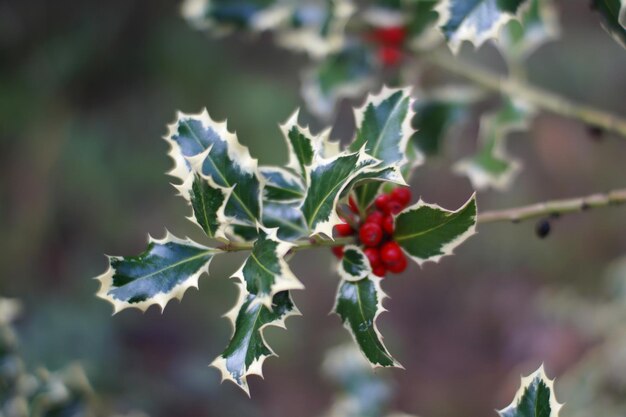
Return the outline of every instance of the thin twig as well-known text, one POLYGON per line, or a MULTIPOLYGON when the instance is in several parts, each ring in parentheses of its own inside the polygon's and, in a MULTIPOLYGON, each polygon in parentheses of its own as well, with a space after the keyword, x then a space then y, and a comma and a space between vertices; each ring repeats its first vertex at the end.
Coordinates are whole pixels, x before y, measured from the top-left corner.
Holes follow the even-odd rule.
POLYGON ((590 209, 622 204, 626 203, 626 188, 605 193, 598 193, 582 197, 576 198, 549 201, 526 206, 501 210, 489 211, 479 214, 478 221, 480 224, 504 221, 517 222, 528 219, 542 217, 585 211, 590 209))
POLYGON ((484 88, 502 93, 516 98, 520 98, 542 109, 571 118, 580 120, 592 126, 616 133, 626 139, 626 119, 617 115, 597 109, 591 106, 577 103, 548 91, 544 90, 520 80, 505 77, 475 65, 460 60, 447 53, 440 51, 434 51, 419 56, 420 58, 434 65, 461 76, 484 88))

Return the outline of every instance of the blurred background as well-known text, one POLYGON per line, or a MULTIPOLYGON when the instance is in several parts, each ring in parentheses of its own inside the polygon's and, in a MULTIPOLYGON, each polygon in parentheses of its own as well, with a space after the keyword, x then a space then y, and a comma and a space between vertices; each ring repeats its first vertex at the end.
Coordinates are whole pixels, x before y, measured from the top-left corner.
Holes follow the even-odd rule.
MULTIPOLYGON (((291 267, 308 288, 294 297, 304 317, 289 319, 287 332, 270 328, 267 339, 280 357, 267 360, 264 379, 251 377, 252 401, 233 384, 220 385, 218 372, 207 366, 226 345, 230 332, 228 321, 219 317, 235 303, 237 289, 228 278, 242 260, 237 254, 214 263, 197 291, 188 291, 182 304, 171 303, 163 316, 153 307, 145 315, 133 310, 111 317, 111 306, 93 296, 99 286, 93 278, 106 268, 105 254, 137 254, 144 248, 147 232, 161 238, 165 229, 202 239, 193 225, 185 220, 188 210, 163 173, 171 167, 163 137, 177 110, 194 113, 205 107, 218 120, 228 117, 230 127, 264 164, 283 164, 287 159, 278 125, 299 105, 299 77, 307 58, 274 47, 269 36, 212 39, 190 28, 179 16, 177 0, 0 1, 0 295, 22 299, 26 313, 18 323, 24 355, 31 364, 58 368, 74 360, 82 362, 98 394, 116 410, 140 409, 155 417, 317 416, 330 405, 332 390, 319 371, 326 350, 350 339, 336 316, 329 316, 337 283, 331 251, 320 250, 297 253, 291 267)), ((547 240, 536 238, 533 223, 486 225, 451 258, 389 278, 383 287, 391 297, 379 324, 387 345, 407 370, 377 371, 395 382, 394 409, 428 417, 492 416, 509 403, 523 373, 528 374, 544 362, 550 376, 563 377, 557 391, 559 400, 588 406, 606 404, 597 392, 580 397, 590 360, 607 361, 607 356, 596 352, 621 325, 620 320, 590 319, 602 307, 621 302, 618 282, 626 281, 626 268, 610 268, 612 280, 605 278, 610 265, 626 253, 626 209, 618 207, 557 219, 547 240)), ((514 135, 510 142, 511 153, 525 162, 525 169, 510 191, 479 193, 479 209, 504 208, 552 198, 569 197, 626 186, 624 138, 593 139, 581 123, 542 113, 528 132, 514 135)), ((529 62, 529 77, 536 85, 626 116, 626 52, 608 37, 585 1, 557 1, 561 14, 562 40, 544 46, 529 62)), ((478 126, 476 116, 454 128, 446 143, 447 155, 420 167, 412 183, 414 194, 445 207, 456 208, 473 192, 467 180, 450 173, 450 162, 475 142, 478 126)), ((462 57, 500 69, 503 61, 491 45, 475 51, 465 46, 462 57)), ((348 141, 354 131, 350 103, 343 103, 336 122, 335 136, 348 141)), ((617 398, 626 394, 623 371, 599 391, 617 398)), ((324 126, 304 112, 303 119, 317 129, 324 126)), ((616 359, 606 372, 625 368, 624 362, 616 359)), ((562 415, 576 415, 572 405, 562 415)), ((614 348, 626 351, 626 342, 614 348)))

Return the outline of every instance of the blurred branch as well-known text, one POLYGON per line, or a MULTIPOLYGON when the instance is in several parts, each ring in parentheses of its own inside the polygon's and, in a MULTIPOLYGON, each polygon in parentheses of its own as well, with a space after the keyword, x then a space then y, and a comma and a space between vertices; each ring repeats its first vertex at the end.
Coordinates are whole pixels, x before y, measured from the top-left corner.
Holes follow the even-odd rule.
POLYGON ((434 51, 419 56, 424 60, 457 75, 461 76, 484 88, 502 93, 515 98, 520 98, 539 108, 558 114, 583 121, 591 126, 601 128, 607 131, 617 133, 626 139, 626 119, 590 106, 576 103, 553 93, 539 88, 517 79, 506 78, 478 66, 459 60, 446 52, 434 51))
POLYGON ((584 211, 595 208, 607 207, 626 203, 626 188, 605 193, 599 193, 577 198, 554 200, 521 207, 502 210, 488 211, 484 212, 478 216, 478 223, 490 223, 504 221, 518 222, 523 220, 540 217, 552 216, 584 211))

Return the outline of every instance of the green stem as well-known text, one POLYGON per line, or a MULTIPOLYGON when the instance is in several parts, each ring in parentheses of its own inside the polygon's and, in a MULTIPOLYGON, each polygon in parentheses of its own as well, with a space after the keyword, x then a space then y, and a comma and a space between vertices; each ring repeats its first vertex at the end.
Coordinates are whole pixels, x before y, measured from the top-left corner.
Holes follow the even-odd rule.
MULTIPOLYGON (((322 240, 310 239, 297 241, 293 242, 294 246, 291 250, 293 252, 305 249, 340 246, 351 244, 356 242, 356 237, 343 237, 332 240, 322 240)), ((254 242, 229 242, 229 243, 215 248, 227 252, 248 251, 253 249, 254 242)))
POLYGON ((626 203, 626 188, 605 193, 598 193, 582 197, 548 201, 520 207, 502 210, 488 211, 479 214, 478 219, 479 224, 504 221, 517 222, 533 218, 552 216, 584 211, 595 208, 607 207, 626 203))
POLYGON ((440 51, 434 51, 420 55, 421 59, 455 74, 463 77, 484 88, 524 100, 542 109, 571 118, 578 119, 592 126, 598 127, 608 131, 616 133, 626 138, 626 120, 621 117, 595 108, 587 105, 577 103, 548 91, 544 90, 520 80, 505 77, 480 67, 460 60, 447 53, 440 51))

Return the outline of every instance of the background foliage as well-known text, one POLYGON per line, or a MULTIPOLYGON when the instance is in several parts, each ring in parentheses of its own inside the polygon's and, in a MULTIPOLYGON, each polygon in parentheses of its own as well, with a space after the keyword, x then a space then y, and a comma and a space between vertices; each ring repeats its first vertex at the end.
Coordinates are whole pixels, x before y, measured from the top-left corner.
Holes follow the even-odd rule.
MULTIPOLYGON (((230 265, 215 265, 212 278, 200 282, 203 292, 189 292, 183 305, 172 304, 165 316, 152 309, 145 318, 135 310, 110 320, 110 306, 92 299, 98 283, 83 278, 97 275, 106 265, 101 253, 138 253, 145 244, 144 232, 162 237, 164 226, 194 236, 199 232, 183 218, 188 211, 160 173, 170 168, 162 136, 176 109, 195 113, 205 105, 216 119, 229 118, 229 123, 264 164, 278 164, 286 159, 278 126, 299 103, 299 73, 307 58, 276 49, 266 35, 253 42, 243 36, 212 40, 192 29, 179 16, 176 1, 48 1, 0 2, 0 226, 3 231, 0 254, 0 294, 23 299, 26 315, 17 323, 27 361, 56 369, 76 358, 84 363, 92 382, 105 397, 115 398, 117 409, 142 409, 154 416, 261 416, 318 415, 330 406, 331 394, 319 371, 325 349, 349 338, 329 312, 336 284, 330 252, 322 250, 295 255, 292 269, 307 287, 307 296, 294 296, 305 318, 292 319, 289 335, 272 329, 272 346, 281 357, 265 366, 266 385, 251 377, 256 401, 245 401, 234 386, 220 386, 215 371, 206 370, 207 358, 220 353, 230 331, 226 320, 215 320, 234 303, 236 292, 227 278, 242 261, 234 256, 230 265), (328 265, 328 275, 311 265, 328 265)), ((537 241, 531 224, 482 226, 478 235, 453 258, 391 278, 385 288, 395 307, 379 319, 389 345, 409 372, 383 371, 396 382, 393 408, 426 416, 492 415, 494 406, 505 407, 518 384, 518 373, 529 374, 544 360, 551 376, 560 376, 604 338, 599 321, 590 321, 584 329, 536 308, 555 299, 535 296, 564 288, 585 300, 604 293, 604 266, 624 253, 623 210, 612 210, 559 219, 549 240, 537 241)), ((591 140, 583 124, 542 114, 527 133, 513 135, 508 150, 528 165, 509 193, 481 193, 481 208, 510 206, 553 197, 564 197, 623 186, 624 143, 608 137, 599 143, 591 140)), ((608 38, 585 2, 559 1, 563 38, 542 48, 529 61, 529 79, 562 94, 625 114, 622 92, 626 90, 626 53, 608 38)), ((453 154, 423 166, 412 183, 414 192, 450 208, 459 207, 472 189, 466 180, 449 172, 453 154)), ((456 152, 470 153, 477 134, 476 116, 454 128, 447 145, 456 152)), ((587 407, 606 403, 587 387, 570 384, 556 390, 561 401, 570 402, 588 390, 587 407)), ((492 46, 486 46, 476 53, 464 47, 462 57, 501 68, 503 64, 492 46)), ((348 103, 341 106, 336 135, 348 140, 353 130, 348 103)), ((433 70, 427 77, 438 80, 445 75, 433 70)))

